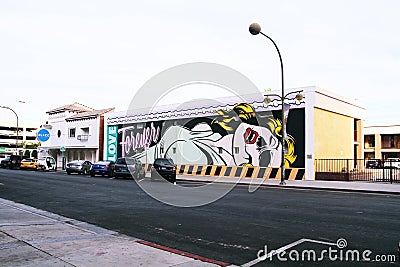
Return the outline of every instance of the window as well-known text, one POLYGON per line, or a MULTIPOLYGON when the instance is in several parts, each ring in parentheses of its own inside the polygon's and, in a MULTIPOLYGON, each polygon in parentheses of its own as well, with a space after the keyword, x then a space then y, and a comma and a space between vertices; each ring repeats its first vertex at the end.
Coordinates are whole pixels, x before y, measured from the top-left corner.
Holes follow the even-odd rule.
POLYGON ((176 154, 176 147, 174 147, 172 148, 173 154, 176 154))
POLYGON ((382 148, 396 148, 397 146, 396 142, 397 143, 395 139, 397 139, 395 135, 382 135, 382 148))
POLYGON ((76 128, 70 128, 69 131, 69 137, 71 138, 75 138, 76 130, 76 128))
POLYGON ((375 136, 373 135, 366 135, 365 137, 364 148, 371 148, 375 147, 375 136))
POLYGON ((85 128, 81 128, 82 134, 83 135, 89 135, 89 127, 83 127, 85 128))
POLYGON ((222 147, 218 147, 218 153, 221 154, 223 153, 223 148, 222 147))
POLYGON ((239 154, 239 147, 234 147, 234 154, 239 154))

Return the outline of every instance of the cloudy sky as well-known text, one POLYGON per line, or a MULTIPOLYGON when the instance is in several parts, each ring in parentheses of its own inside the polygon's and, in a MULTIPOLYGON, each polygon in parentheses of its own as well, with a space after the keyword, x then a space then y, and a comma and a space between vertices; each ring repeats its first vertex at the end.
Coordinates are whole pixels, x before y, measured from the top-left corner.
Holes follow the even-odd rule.
MULTIPOLYGON (((286 88, 315 85, 351 99, 357 99, 367 107, 366 124, 400 123, 400 74, 399 0, 352 1, 334 0, 322 1, 315 0, 259 1, 191 1, 179 0, 157 1, 131 1, 127 0, 105 1, 1 0, 0 5, 0 103, 14 108, 20 116, 21 120, 39 123, 45 119, 45 111, 76 101, 98 109, 112 107, 122 111, 127 108, 136 90, 157 73, 176 65, 192 62, 212 62, 222 64, 235 69, 248 77, 262 90, 266 88, 280 89, 279 59, 273 46, 266 38, 249 35, 248 26, 253 22, 260 23, 264 32, 274 39, 281 51, 284 63, 286 88)), ((0 121, 12 121, 15 115, 1 108, 0 121)))

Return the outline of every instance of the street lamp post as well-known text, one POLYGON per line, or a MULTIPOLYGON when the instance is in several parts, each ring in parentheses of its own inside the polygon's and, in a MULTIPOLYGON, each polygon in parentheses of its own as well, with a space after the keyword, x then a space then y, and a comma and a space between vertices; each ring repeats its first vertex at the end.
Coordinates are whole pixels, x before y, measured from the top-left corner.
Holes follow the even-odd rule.
POLYGON ((278 47, 272 38, 271 38, 262 32, 261 31, 261 26, 257 23, 253 23, 249 26, 249 30, 252 35, 256 35, 260 33, 264 36, 268 38, 274 45, 278 53, 280 61, 281 69, 281 88, 282 92, 281 101, 282 108, 281 113, 282 128, 281 133, 281 141, 282 151, 281 158, 282 156, 281 163, 281 180, 280 185, 284 185, 286 184, 285 179, 285 165, 284 167, 285 160, 284 156, 285 156, 284 146, 285 138, 285 130, 284 109, 284 100, 285 96, 284 91, 284 82, 283 67, 283 63, 280 51, 279 51, 278 47))
POLYGON ((17 125, 16 138, 16 154, 18 154, 18 142, 19 132, 18 117, 17 113, 11 108, 6 106, 0 106, 0 108, 2 108, 10 110, 15 114, 16 118, 17 125))

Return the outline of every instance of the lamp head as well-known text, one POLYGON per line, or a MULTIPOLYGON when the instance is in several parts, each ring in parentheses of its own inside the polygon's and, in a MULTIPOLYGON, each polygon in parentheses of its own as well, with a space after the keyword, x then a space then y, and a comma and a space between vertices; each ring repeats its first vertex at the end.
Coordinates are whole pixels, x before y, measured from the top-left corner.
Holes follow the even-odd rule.
POLYGON ((257 23, 252 23, 249 27, 249 31, 252 35, 256 35, 260 33, 261 31, 261 26, 257 23))
POLYGON ((304 98, 302 94, 298 93, 295 98, 295 99, 299 101, 303 100, 303 98, 304 98))

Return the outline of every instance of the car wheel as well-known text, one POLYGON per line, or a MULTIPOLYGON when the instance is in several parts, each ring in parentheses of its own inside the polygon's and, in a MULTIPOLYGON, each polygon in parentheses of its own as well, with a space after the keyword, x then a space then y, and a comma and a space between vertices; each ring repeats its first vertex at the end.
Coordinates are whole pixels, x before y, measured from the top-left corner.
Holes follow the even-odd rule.
POLYGON ((83 172, 84 175, 87 175, 88 174, 88 170, 86 168, 83 172))
POLYGON ((72 173, 67 171, 67 175, 72 175, 70 174, 72 173))
POLYGON ((90 175, 91 177, 95 177, 95 174, 91 172, 90 175))

